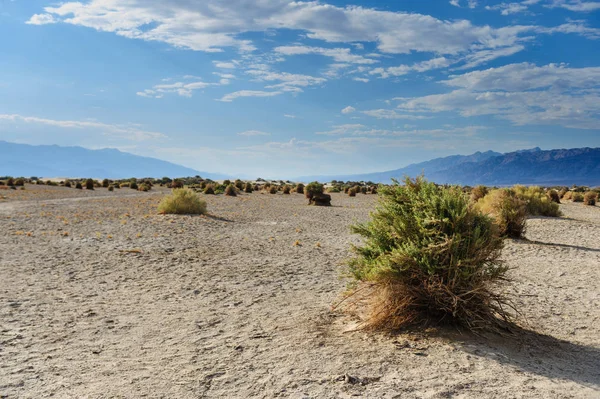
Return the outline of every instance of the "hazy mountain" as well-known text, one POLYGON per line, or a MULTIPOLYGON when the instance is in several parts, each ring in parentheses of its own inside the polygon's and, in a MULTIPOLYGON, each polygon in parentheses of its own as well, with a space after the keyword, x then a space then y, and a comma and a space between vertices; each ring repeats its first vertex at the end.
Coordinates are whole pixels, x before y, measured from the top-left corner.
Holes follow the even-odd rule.
POLYGON ((91 150, 80 147, 63 147, 55 145, 43 145, 37 146, 11 143, 0 140, 0 176, 5 175, 11 176, 66 177, 120 178, 139 177, 180 177, 200 175, 204 178, 221 179, 225 176, 223 175, 198 171, 168 162, 152 158, 139 156, 112 149, 91 150))
POLYGON ((406 175, 413 177, 423 173, 427 176, 432 175, 442 170, 468 163, 473 163, 483 161, 493 157, 501 156, 503 154, 491 151, 479 152, 469 155, 455 155, 409 165, 403 168, 389 171, 355 175, 308 176, 299 177, 297 180, 306 182, 315 180, 322 181, 340 180, 347 181, 369 181, 385 183, 390 183, 392 178, 401 179, 406 175))
POLYGON ((305 181, 312 180, 329 181, 333 179, 337 180, 366 181, 389 183, 393 177, 399 179, 406 175, 413 177, 423 173, 427 179, 440 183, 471 185, 481 184, 490 185, 511 185, 515 184, 540 185, 569 185, 573 184, 595 186, 600 185, 600 148, 561 149, 544 151, 538 148, 502 154, 490 151, 482 153, 478 152, 468 156, 454 156, 439 158, 391 171, 358 175, 340 176, 310 176, 298 179, 305 181))

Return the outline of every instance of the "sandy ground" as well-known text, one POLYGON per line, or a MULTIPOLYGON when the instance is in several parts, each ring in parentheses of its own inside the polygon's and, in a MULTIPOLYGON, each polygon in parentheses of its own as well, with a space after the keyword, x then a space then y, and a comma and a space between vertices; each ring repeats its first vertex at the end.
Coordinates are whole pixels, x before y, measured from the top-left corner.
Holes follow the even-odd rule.
POLYGON ((24 191, 0 192, 8 198, 0 201, 0 398, 148 398, 255 397, 328 398, 341 397, 396 398, 600 398, 600 208, 567 203, 561 207, 566 216, 560 219, 538 218, 529 220, 527 241, 507 241, 504 255, 515 281, 507 288, 522 311, 523 330, 511 337, 477 336, 453 330, 402 333, 394 335, 347 331, 354 321, 348 314, 330 310, 346 287, 341 272, 351 244, 360 241, 349 233, 349 224, 367 219, 377 197, 359 194, 356 198, 333 194, 333 208, 309 207, 302 195, 273 195, 257 193, 235 197, 207 196, 210 215, 201 217, 156 215, 156 205, 164 192, 137 193, 128 189, 91 191, 29 185, 24 191))

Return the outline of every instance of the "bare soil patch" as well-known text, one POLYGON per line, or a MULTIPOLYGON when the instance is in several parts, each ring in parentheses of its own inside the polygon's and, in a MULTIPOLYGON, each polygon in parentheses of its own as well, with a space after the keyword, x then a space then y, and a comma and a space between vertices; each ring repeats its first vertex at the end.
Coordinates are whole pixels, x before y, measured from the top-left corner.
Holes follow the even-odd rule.
POLYGON ((159 216, 155 208, 167 189, 141 193, 128 189, 91 191, 28 185, 24 191, 3 192, 0 206, 0 398, 219 397, 258 397, 327 398, 336 397, 459 398, 500 397, 523 398, 592 398, 600 396, 600 208, 574 204, 561 205, 565 218, 530 218, 525 240, 508 241, 504 253, 515 282, 508 287, 523 313, 523 330, 510 337, 479 337, 450 330, 391 335, 347 331, 355 320, 331 308, 347 284, 341 276, 350 243, 359 243, 348 227, 352 222, 366 220, 377 196, 332 194, 332 207, 308 207, 303 195, 242 194, 236 197, 207 196, 209 216, 159 216))

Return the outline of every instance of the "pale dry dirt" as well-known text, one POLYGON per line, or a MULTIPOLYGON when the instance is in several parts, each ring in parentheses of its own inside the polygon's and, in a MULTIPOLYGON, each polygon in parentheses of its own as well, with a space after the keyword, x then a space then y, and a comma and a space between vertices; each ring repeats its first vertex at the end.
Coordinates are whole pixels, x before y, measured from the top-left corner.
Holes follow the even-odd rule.
POLYGON ((507 240, 503 257, 512 268, 513 281, 507 288, 522 312, 520 324, 524 329, 506 337, 494 335, 478 336, 450 329, 390 334, 349 331, 356 321, 350 316, 332 308, 346 288, 342 264, 350 256, 349 245, 361 241, 348 230, 351 223, 366 220, 376 204, 376 196, 333 194, 333 207, 309 207, 301 195, 244 194, 237 197, 206 196, 210 216, 157 216, 156 206, 166 189, 139 194, 129 189, 93 191, 28 185, 24 191, 2 191, 0 203, 0 398, 158 398, 245 397, 338 398, 600 398, 600 208, 574 204, 560 205, 566 217, 529 219, 527 241, 507 240))

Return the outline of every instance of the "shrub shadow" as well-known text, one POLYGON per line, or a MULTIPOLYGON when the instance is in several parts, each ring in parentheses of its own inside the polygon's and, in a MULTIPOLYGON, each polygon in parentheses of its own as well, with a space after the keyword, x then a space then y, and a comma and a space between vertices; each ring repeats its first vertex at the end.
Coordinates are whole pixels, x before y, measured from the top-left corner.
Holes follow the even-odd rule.
POLYGON ((600 249, 584 247, 580 246, 566 244, 546 242, 534 240, 525 239, 521 239, 519 240, 515 240, 516 243, 533 244, 538 245, 549 246, 553 246, 572 249, 595 252, 600 252, 600 249))
POLYGON ((523 371, 553 379, 560 379, 572 381, 597 390, 600 386, 600 347, 588 346, 571 342, 512 325, 510 333, 505 335, 494 334, 490 333, 480 336, 468 333, 447 330, 443 331, 438 331, 442 337, 458 342, 461 349, 474 356, 487 358, 523 371))

